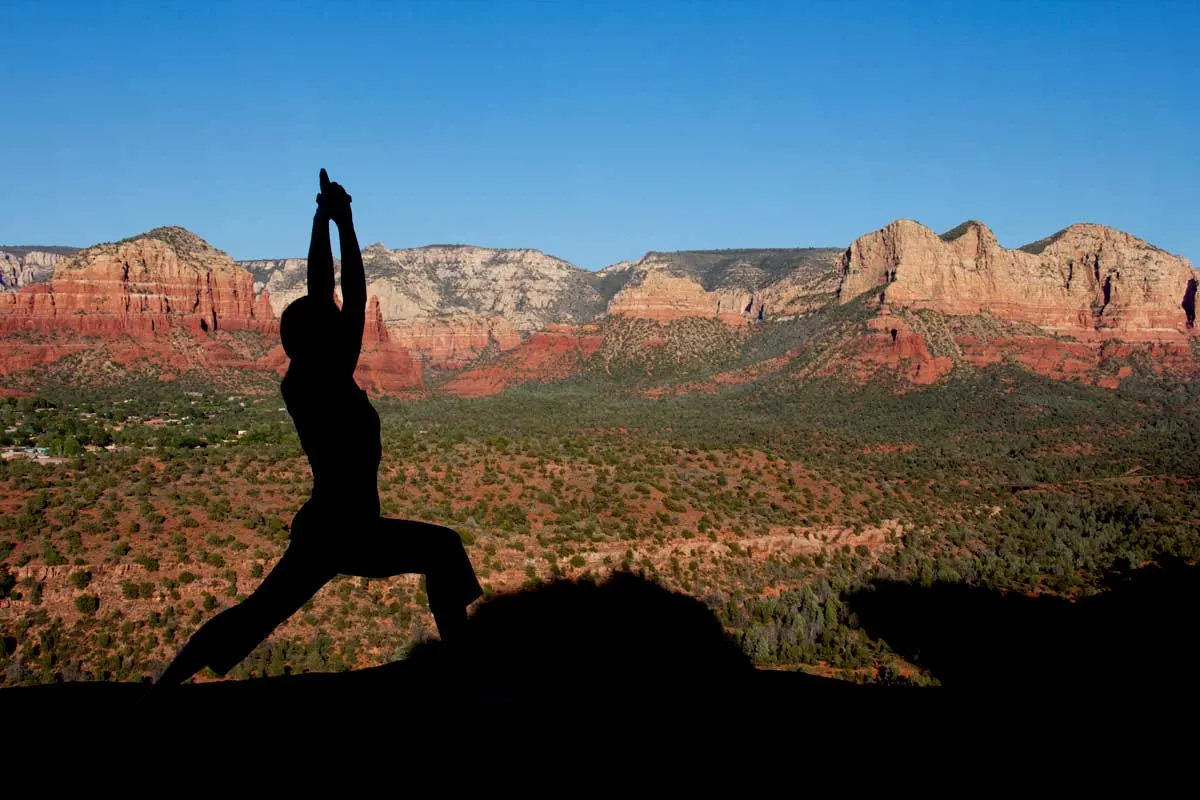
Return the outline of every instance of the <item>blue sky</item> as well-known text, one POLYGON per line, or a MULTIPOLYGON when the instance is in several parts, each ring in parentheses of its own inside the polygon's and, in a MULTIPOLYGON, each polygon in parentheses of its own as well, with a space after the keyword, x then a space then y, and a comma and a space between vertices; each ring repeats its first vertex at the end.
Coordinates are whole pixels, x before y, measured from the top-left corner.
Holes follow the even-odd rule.
POLYGON ((399 247, 446 243, 536 247, 589 268, 636 257, 650 249, 841 245, 900 216, 943 230, 971 217, 988 222, 1005 246, 1018 246, 1077 221, 1105 222, 1200 262, 1200 62, 1195 45, 1200 2, 817 3, 621 2, 72 3, 2 0, 0 163, 8 179, 0 198, 0 243, 92 244, 171 223, 188 227, 237 258, 304 255, 318 167, 324 166, 354 194, 360 240, 399 247))

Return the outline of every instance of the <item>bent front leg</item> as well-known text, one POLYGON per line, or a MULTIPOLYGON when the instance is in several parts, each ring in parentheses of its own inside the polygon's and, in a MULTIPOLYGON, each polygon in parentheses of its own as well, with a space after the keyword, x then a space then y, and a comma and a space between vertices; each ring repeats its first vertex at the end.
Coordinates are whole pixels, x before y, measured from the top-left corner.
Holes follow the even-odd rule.
POLYGON ((451 529, 442 526, 412 521, 381 518, 376 524, 374 534, 369 536, 340 567, 341 572, 371 578, 380 578, 409 573, 425 575, 429 605, 443 639, 453 638, 466 622, 466 607, 483 593, 459 535, 451 529))

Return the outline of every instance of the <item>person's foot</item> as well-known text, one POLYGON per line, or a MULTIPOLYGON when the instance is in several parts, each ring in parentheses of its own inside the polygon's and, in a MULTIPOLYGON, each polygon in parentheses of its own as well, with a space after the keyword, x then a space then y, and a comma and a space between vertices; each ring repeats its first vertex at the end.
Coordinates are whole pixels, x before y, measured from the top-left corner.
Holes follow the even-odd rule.
POLYGON ((169 694, 172 687, 171 685, 162 683, 161 676, 159 679, 151 682, 143 688, 142 692, 138 696, 136 700, 136 705, 143 708, 152 708, 160 705, 165 696, 169 694))
POLYGON ((454 643, 462 639, 467 623, 467 609, 463 607, 449 610, 432 611, 440 638, 444 643, 454 643))

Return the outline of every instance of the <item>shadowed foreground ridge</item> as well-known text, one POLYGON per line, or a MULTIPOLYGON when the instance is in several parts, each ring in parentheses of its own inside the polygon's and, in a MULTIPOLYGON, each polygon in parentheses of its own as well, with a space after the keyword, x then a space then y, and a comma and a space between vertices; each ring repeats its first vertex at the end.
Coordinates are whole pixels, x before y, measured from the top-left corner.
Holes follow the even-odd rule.
POLYGON ((958 584, 922 586, 883 581, 847 598, 865 631, 938 677, 942 688, 917 688, 903 683, 855 684, 798 673, 757 670, 704 604, 637 575, 619 572, 604 580, 561 580, 484 601, 469 620, 458 645, 448 646, 435 639, 417 646, 405 660, 366 670, 196 684, 176 688, 153 707, 137 705, 144 686, 127 683, 73 683, 4 690, 0 701, 12 719, 68 713, 153 715, 166 724, 249 715, 262 720, 341 720, 400 714, 437 726, 501 726, 557 719, 563 727, 586 727, 597 720, 650 718, 677 731, 702 720, 742 725, 816 724, 825 730, 855 730, 866 714, 899 714, 909 728, 947 735, 967 730, 984 736, 1024 726, 1048 702, 1080 719, 1158 718, 1195 705, 1190 668, 1198 653, 1190 619, 1200 600, 1200 567, 1173 561, 1115 575, 1107 592, 1075 602, 1049 597, 1034 598, 958 584), (953 731, 944 729, 946 714, 954 717, 953 731), (1144 702, 1128 703, 1133 692, 1144 702))
POLYGON ((465 669, 484 696, 522 704, 536 704, 541 697, 586 689, 589 695, 668 697, 696 684, 744 679, 755 672, 749 659, 723 629, 718 619, 700 602, 630 573, 618 572, 601 583, 586 580, 553 582, 533 590, 500 596, 482 605, 470 620, 468 633, 461 646, 453 651, 436 640, 417 647, 409 659, 416 662, 452 661, 452 669, 465 669))
POLYGON ((1052 596, 1029 597, 1018 593, 1003 593, 956 583, 937 583, 927 586, 880 580, 848 600, 868 636, 885 640, 899 655, 926 668, 939 679, 946 692, 1025 698, 1053 696, 1057 701, 1104 704, 1121 701, 1123 689, 1144 693, 1187 691, 1194 683, 1193 669, 1200 651, 1194 632, 1196 610, 1200 608, 1200 566, 1165 557, 1157 563, 1133 571, 1124 563, 1109 576, 1103 592, 1074 601, 1052 596))
MULTIPOLYGON (((484 601, 469 620, 453 648, 436 639, 417 646, 406 660, 365 670, 195 684, 174 689, 151 709, 159 712, 250 705, 257 709, 269 706, 290 712, 330 710, 452 709, 472 715, 493 710, 537 712, 561 706, 565 698, 586 696, 588 703, 617 701, 654 706, 688 699, 693 689, 704 686, 708 699, 718 704, 723 693, 741 690, 756 673, 749 659, 724 631, 718 619, 703 603, 630 573, 616 573, 602 582, 561 580, 484 601)), ((34 713, 58 705, 115 709, 134 703, 144 688, 136 684, 76 683, 6 690, 3 698, 34 713)))

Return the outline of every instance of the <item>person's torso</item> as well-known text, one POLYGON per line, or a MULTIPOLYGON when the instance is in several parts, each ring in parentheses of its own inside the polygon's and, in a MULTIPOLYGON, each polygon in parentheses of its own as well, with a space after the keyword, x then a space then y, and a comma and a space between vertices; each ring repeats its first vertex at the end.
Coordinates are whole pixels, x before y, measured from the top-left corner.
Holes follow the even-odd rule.
POLYGON ((366 393, 360 389, 350 375, 338 377, 295 375, 290 370, 280 387, 312 469, 314 478, 313 499, 319 503, 332 502, 344 508, 347 504, 372 505, 361 509, 367 515, 378 515, 377 472, 381 459, 380 420, 366 393))

